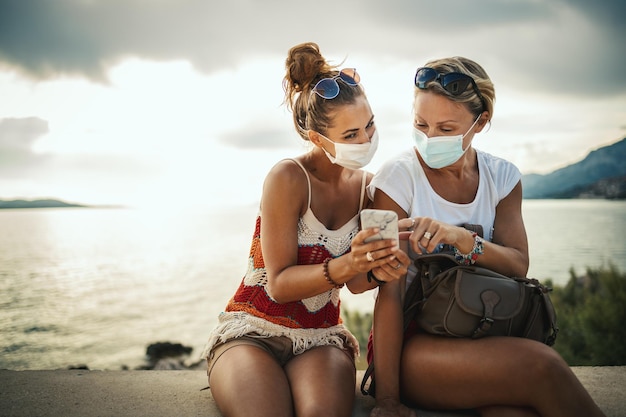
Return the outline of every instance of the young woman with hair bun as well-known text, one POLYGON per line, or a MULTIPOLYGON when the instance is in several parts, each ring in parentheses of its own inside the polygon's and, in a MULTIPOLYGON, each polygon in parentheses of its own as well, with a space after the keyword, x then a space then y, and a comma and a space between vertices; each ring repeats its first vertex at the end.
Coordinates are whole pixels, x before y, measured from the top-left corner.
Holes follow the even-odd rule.
POLYGON ((368 281, 367 272, 375 270, 378 281, 394 281, 405 274, 409 260, 407 254, 398 251, 398 242, 390 239, 364 243, 365 239, 377 233, 376 229, 359 230, 359 212, 371 204, 365 190, 373 175, 361 169, 370 161, 376 150, 378 138, 373 114, 355 69, 349 68, 340 70, 328 64, 314 42, 293 46, 287 55, 284 81, 285 102, 292 112, 296 132, 312 146, 306 154, 277 162, 265 179, 248 262, 248 269, 239 287, 219 317, 217 326, 210 335, 206 351, 209 384, 216 404, 224 416, 348 416, 352 414, 356 377, 354 360, 359 348, 356 340, 340 320, 340 290, 345 284, 351 292, 359 293, 375 287, 378 283, 368 281))

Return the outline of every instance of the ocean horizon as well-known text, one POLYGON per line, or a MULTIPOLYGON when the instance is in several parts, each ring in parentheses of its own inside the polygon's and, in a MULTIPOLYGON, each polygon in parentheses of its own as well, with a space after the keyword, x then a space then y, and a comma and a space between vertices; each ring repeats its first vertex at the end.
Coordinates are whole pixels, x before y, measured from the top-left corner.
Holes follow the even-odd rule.
MULTIPOLYGON (((254 205, 180 211, 116 208, 91 208, 0 210, 0 318, 0 369, 57 369, 84 364, 91 369, 132 369, 145 364, 146 347, 152 343, 166 341, 192 347, 191 361, 198 360, 209 332, 217 322, 217 317, 239 284, 247 266, 247 260, 257 209, 254 205)), ((529 239, 531 264, 528 276, 544 281, 549 279, 556 285, 566 285, 572 268, 577 276, 583 275, 587 267, 614 266, 626 272, 626 201, 588 200, 523 200, 523 213, 529 239)), ((373 310, 373 292, 355 295, 344 289, 342 293, 342 309, 367 313, 373 310)))

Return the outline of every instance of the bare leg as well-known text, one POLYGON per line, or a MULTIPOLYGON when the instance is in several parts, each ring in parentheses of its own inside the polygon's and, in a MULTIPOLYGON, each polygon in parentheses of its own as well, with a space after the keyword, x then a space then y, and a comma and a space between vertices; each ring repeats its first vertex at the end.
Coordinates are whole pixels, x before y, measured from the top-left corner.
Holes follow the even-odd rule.
POLYGON ((250 345, 238 345, 224 352, 214 365, 209 380, 213 397, 217 405, 224 417, 293 417, 293 408, 289 384, 283 368, 269 353, 258 347, 250 345))
POLYGON ((408 400, 424 406, 443 409, 481 409, 485 416, 495 415, 489 411, 500 410, 500 415, 533 415, 520 413, 535 411, 538 416, 549 417, 604 416, 567 364, 552 348, 529 339, 506 337, 491 337, 478 340, 437 337, 425 334, 418 334, 406 342, 403 350, 401 383, 404 390, 403 394, 408 400), (511 414, 503 414, 508 408, 511 414))
POLYGON ((482 407, 478 409, 481 417, 538 417, 539 415, 533 410, 528 408, 505 406, 490 406, 488 407, 482 407))
POLYGON ((301 417, 349 417, 352 413, 355 393, 356 373, 353 361, 346 353, 334 346, 322 346, 310 350, 292 359, 285 367, 291 386, 296 416, 301 417))

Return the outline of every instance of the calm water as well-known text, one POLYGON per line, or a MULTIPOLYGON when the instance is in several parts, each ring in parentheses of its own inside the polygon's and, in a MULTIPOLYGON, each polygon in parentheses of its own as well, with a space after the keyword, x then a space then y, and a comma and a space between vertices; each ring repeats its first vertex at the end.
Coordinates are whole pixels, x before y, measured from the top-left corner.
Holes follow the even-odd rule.
MULTIPOLYGON (((203 347, 207 334, 216 322, 216 317, 237 286, 245 270, 256 207, 236 208, 177 214, 125 209, 51 209, 0 211, 0 369, 55 369, 85 363, 92 369, 119 369, 123 365, 134 367, 142 364, 147 344, 159 341, 180 342, 195 349, 191 359, 196 359, 203 347)), ((601 266, 612 262, 622 271, 626 271, 626 202, 586 200, 529 200, 524 202, 524 215, 530 243, 531 263, 529 275, 544 280, 551 277, 557 285, 567 283, 570 267, 580 274, 589 266, 601 266)), ((343 306, 369 312, 374 304, 371 293, 355 296, 344 290, 343 306)))

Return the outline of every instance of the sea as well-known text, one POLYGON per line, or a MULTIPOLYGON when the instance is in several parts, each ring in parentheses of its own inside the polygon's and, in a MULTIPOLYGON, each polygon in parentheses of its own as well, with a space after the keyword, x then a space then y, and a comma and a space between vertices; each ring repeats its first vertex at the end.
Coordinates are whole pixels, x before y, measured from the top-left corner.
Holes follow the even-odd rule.
MULTIPOLYGON (((112 370, 131 369, 145 365, 147 345, 158 342, 180 343, 193 349, 189 361, 199 359, 207 338, 225 304, 237 287, 245 271, 257 209, 255 205, 174 211, 157 209, 87 208, 0 210, 0 369, 23 370, 52 370, 85 365, 92 369, 112 370)), ((554 285, 566 285, 572 273, 582 276, 588 268, 615 266, 621 272, 626 271, 626 201, 590 200, 523 200, 523 214, 528 235, 531 261, 529 275, 543 281, 550 279, 554 285)), ((374 299, 372 292, 355 295, 343 288, 342 307, 351 311, 372 312, 374 299)))

